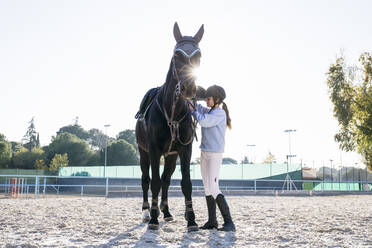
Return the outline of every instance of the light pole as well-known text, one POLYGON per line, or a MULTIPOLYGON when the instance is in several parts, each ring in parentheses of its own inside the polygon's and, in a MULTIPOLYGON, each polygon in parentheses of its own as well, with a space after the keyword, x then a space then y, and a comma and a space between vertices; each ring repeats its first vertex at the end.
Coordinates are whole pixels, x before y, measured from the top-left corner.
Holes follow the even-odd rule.
POLYGON ((291 154, 291 141, 290 136, 291 132, 296 132, 296 130, 294 129, 288 129, 283 131, 286 133, 288 133, 289 141, 289 155, 286 156, 287 160, 287 174, 283 185, 282 190, 284 189, 285 185, 287 185, 287 190, 291 190, 292 189, 292 185, 297 191, 297 189, 295 185, 291 179, 291 177, 289 175, 289 166, 291 163, 291 158, 297 156, 291 154))
POLYGON ((291 135, 289 135, 293 132, 295 132, 298 130, 294 129, 288 129, 283 131, 286 133, 288 133, 289 143, 289 164, 291 164, 291 156, 292 158, 291 154, 292 156, 291 151, 291 135))
POLYGON ((339 183, 341 180, 341 170, 342 168, 340 164, 339 169, 339 183))
POLYGON ((346 181, 350 181, 348 179, 348 167, 346 165, 346 181))
POLYGON ((368 180, 368 170, 367 166, 365 166, 365 170, 366 180, 365 180, 367 184, 368 180))
POLYGON ((253 148, 257 145, 253 144, 247 144, 247 147, 250 148, 248 152, 249 157, 248 159, 248 163, 254 164, 253 163, 253 150, 252 152, 253 148), (250 162, 249 160, 250 157, 250 162))
POLYGON ((286 155, 287 161, 287 174, 289 174, 289 170, 288 166, 289 162, 288 164, 288 159, 291 159, 292 157, 296 157, 296 155, 286 155))
POLYGON ((341 168, 342 168, 340 164, 339 169, 339 190, 341 190, 341 168))
POLYGON ((104 177, 106 177, 106 173, 107 159, 107 152, 108 140, 107 131, 108 127, 112 126, 110 124, 106 124, 105 126, 104 124, 106 135, 106 141, 105 150, 105 154, 104 169, 104 177))

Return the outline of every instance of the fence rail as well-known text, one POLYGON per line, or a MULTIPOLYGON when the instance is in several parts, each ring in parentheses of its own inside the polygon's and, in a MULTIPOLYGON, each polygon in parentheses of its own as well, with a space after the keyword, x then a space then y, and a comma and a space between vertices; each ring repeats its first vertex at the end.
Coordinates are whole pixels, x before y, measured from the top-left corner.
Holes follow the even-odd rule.
MULTIPOLYGON (((107 196, 111 192, 142 192, 140 179, 134 179, 138 181, 133 181, 133 178, 88 177, 78 176, 71 177, 63 176, 19 175, 0 175, 0 192, 11 197, 38 197, 52 194, 59 195, 92 195, 107 196)), ((314 180, 290 180, 292 181, 280 180, 257 179, 255 180, 228 180, 223 186, 220 182, 220 189, 227 191, 247 191, 270 190, 288 190, 288 184, 290 183, 296 187, 292 188, 298 190, 317 191, 372 191, 372 182, 366 181, 341 181, 337 182, 314 180)), ((181 186, 177 185, 170 185, 169 192, 181 192, 181 186)), ((193 191, 203 191, 204 189, 200 181, 200 185, 193 185, 193 191)))

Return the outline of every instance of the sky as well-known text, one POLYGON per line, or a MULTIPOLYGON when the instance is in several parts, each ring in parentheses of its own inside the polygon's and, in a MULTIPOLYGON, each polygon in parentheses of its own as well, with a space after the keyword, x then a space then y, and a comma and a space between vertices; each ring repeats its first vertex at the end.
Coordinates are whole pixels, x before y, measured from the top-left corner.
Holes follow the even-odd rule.
MULTIPOLYGON (((21 141, 33 116, 43 146, 49 144, 53 135, 63 126, 73 124, 77 116, 81 126, 87 130, 93 128, 105 130, 104 124, 112 125, 107 129, 108 136, 115 137, 120 131, 136 127, 134 116, 146 91, 164 83, 175 43, 173 35, 173 26, 176 20, 183 35, 194 35, 203 23, 205 31, 200 46, 202 53, 200 72, 197 84, 206 88, 216 83, 225 88, 227 95, 226 102, 230 111, 233 129, 226 132, 225 157, 231 157, 239 161, 245 156, 257 163, 262 162, 269 152, 275 156, 278 162, 285 162, 291 142, 291 153, 297 156, 291 161, 311 167, 329 166, 331 158, 336 166, 362 165, 360 155, 340 151, 334 140, 334 135, 339 127, 333 115, 333 107, 329 99, 326 78, 327 69, 342 53, 349 65, 357 65, 360 53, 372 50, 372 19, 370 15, 372 1, 274 1, 113 1, 76 0, 72 1, 16 1, 0 1, 0 117, 0 130, 10 141, 21 141), (285 129, 297 129, 290 138, 285 129)), ((199 142, 193 144, 193 159, 200 157, 199 142)))

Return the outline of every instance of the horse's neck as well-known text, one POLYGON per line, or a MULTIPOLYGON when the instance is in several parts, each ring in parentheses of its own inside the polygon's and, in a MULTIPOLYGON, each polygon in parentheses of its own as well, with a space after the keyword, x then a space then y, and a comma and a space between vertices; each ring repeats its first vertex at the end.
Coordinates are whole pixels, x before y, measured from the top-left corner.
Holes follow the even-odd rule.
POLYGON ((184 99, 180 96, 177 100, 175 97, 175 91, 177 83, 177 82, 173 77, 173 75, 170 76, 172 77, 168 77, 166 82, 164 85, 162 94, 162 104, 164 109, 167 113, 167 115, 171 118, 172 107, 174 103, 175 104, 174 117, 175 118, 183 113, 184 113, 186 108, 184 99))

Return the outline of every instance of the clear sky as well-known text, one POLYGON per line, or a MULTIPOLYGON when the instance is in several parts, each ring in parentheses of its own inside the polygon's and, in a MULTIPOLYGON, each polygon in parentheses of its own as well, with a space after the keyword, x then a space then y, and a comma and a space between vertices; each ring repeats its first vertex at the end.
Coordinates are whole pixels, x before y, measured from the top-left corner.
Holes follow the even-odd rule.
MULTIPOLYGON (((134 117, 143 96, 149 88, 161 85, 165 79, 175 42, 172 31, 174 22, 178 21, 182 34, 194 36, 201 24, 205 24, 205 33, 200 45, 202 52, 200 74, 197 83, 205 87, 214 84, 222 85, 227 93, 226 103, 230 109, 233 129, 227 132, 225 154, 240 161, 247 153, 257 162, 262 162, 269 151, 282 163, 289 152, 288 134, 284 133, 284 129, 296 129, 291 138, 292 153, 297 155, 295 163, 302 159, 306 165, 318 167, 332 159, 338 164, 349 165, 361 161, 357 154, 340 152, 333 137, 338 129, 337 121, 334 119, 326 85, 326 73, 330 65, 342 51, 350 64, 356 64, 361 52, 372 50, 372 1, 275 1, 94 1, 90 0, 58 1, 0 1, 0 133, 5 134, 8 140, 21 141, 30 120, 34 115, 36 128, 40 135, 42 145, 47 145, 61 126, 72 124, 76 115, 84 129, 97 128, 104 130, 104 124, 112 124, 107 133, 112 136, 125 129, 134 129, 135 123, 134 117), (255 144, 254 148, 249 151, 247 144, 255 144)), ((199 156, 198 144, 194 143, 193 158, 199 156)))

